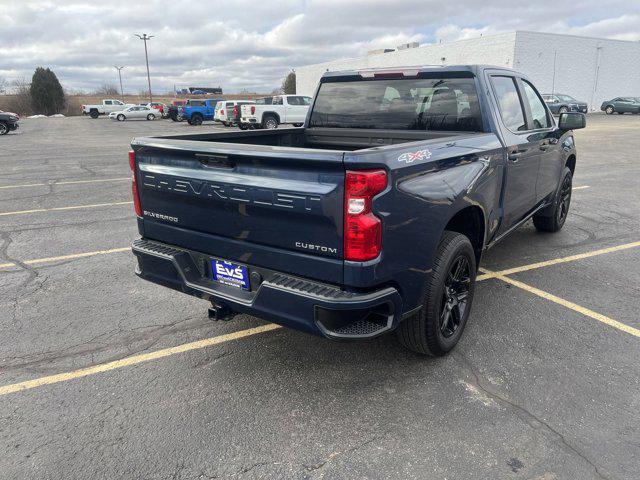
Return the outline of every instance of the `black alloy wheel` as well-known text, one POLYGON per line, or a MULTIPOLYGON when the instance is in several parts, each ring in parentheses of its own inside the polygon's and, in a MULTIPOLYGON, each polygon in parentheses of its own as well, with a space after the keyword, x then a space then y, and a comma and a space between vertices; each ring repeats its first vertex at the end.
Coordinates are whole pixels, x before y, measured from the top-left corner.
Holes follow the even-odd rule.
POLYGON ((443 337, 448 338, 454 334, 460 326, 467 307, 471 282, 471 274, 469 262, 465 255, 459 255, 452 264, 446 277, 441 301, 439 326, 443 337))
POLYGON ((567 217, 569 210, 571 198, 572 190, 572 179, 571 175, 566 175, 563 180, 563 183, 561 188, 559 202, 557 210, 557 220, 558 224, 563 225, 567 217))
POLYGON ((533 222, 536 229, 546 232, 557 232, 562 228, 568 216, 570 207, 572 188, 572 171, 566 166, 563 173, 561 186, 556 195, 554 203, 548 207, 545 207, 540 213, 533 216, 533 222))
POLYGON ((397 329, 397 338, 405 347, 418 353, 434 356, 443 356, 455 347, 462 335, 470 315, 474 292, 476 273, 476 254, 468 236, 457 232, 445 231, 436 251, 432 265, 431 273, 427 276, 424 288, 422 306, 419 311, 400 322, 397 329))

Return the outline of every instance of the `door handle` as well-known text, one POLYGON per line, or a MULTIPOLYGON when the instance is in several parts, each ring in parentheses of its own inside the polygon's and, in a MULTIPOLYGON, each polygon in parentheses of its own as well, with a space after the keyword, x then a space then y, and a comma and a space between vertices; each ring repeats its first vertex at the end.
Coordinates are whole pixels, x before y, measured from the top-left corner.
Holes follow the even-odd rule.
POLYGON ((514 163, 517 163, 524 152, 524 150, 517 150, 519 151, 515 151, 508 154, 508 160, 514 163))

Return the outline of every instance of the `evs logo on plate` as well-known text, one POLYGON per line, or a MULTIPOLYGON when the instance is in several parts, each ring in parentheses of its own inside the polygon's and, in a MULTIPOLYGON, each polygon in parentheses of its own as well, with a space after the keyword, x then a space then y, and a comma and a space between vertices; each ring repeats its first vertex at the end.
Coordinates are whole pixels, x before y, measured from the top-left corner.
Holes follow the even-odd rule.
POLYGON ((432 154, 429 149, 422 149, 424 150, 419 150, 415 152, 409 152, 401 154, 398 158, 398 162, 404 162, 408 164, 412 163, 417 160, 425 160, 430 158, 432 154))
POLYGON ((212 259, 213 273, 213 278, 220 283, 231 286, 245 289, 249 288, 248 276, 246 267, 229 262, 212 259))

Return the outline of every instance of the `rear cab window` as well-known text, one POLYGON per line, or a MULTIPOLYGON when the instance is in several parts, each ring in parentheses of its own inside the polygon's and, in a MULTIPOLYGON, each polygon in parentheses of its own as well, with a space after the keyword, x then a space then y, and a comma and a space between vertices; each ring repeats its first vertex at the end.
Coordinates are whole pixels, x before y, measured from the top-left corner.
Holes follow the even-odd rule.
POLYGON ((318 92, 310 119, 310 127, 380 129, 403 130, 483 132, 482 118, 474 77, 447 77, 426 75, 418 78, 379 78, 351 81, 328 81, 322 83, 318 92))

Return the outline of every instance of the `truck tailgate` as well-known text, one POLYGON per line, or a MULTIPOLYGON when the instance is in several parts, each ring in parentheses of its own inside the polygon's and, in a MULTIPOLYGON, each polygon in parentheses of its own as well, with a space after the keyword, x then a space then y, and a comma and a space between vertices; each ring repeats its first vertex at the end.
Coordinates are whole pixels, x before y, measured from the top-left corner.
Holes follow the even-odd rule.
POLYGON ((132 143, 136 156, 136 172, 143 216, 140 229, 145 237, 207 253, 215 257, 337 283, 342 281, 344 165, 342 152, 266 146, 162 139, 139 139, 132 143))

